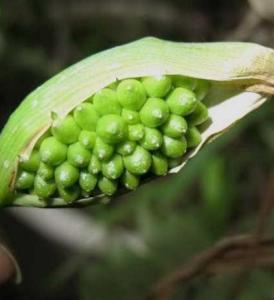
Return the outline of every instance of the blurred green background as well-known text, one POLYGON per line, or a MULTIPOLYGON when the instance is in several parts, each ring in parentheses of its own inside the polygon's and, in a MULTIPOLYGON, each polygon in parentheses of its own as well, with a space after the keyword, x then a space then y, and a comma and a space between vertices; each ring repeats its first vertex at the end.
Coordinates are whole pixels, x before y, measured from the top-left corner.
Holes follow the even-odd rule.
MULTIPOLYGON (((9 285, 0 289, 0 299, 41 300, 69 299, 78 300, 141 299, 155 281, 182 264, 189 261, 194 255, 207 248, 224 236, 252 232, 255 228, 259 208, 264 198, 270 175, 273 171, 274 153, 274 104, 270 102, 250 115, 216 141, 209 145, 178 174, 144 185, 137 191, 122 197, 113 203, 79 210, 44 211, 38 210, 11 209, 0 212, 0 225, 14 249, 22 268, 24 280, 21 286, 9 285)), ((1 0, 0 5, 0 111, 0 124, 2 128, 10 114, 26 94, 65 67, 87 56, 104 49, 150 35, 177 41, 202 41, 232 40, 253 41, 274 48, 274 1, 252 0, 211 1, 193 0, 150 0, 129 1, 47 0, 1 0)), ((274 271, 270 268, 252 270, 241 283, 240 288, 234 294, 239 278, 238 273, 199 277, 180 286, 172 299, 201 300, 213 299, 266 300, 274 299, 274 271)))

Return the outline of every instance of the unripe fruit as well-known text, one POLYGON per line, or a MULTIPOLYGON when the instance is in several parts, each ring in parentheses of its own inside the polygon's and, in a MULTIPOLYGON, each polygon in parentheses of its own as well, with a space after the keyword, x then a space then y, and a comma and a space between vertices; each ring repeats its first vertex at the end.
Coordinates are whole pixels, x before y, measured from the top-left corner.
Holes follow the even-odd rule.
POLYGON ((97 183, 97 177, 95 175, 91 174, 90 173, 86 171, 82 171, 80 174, 79 184, 80 184, 81 189, 87 193, 91 193, 95 188, 97 183))
POLYGON ((193 78, 186 77, 179 75, 176 75, 172 76, 172 82, 175 87, 175 88, 180 87, 185 88, 190 90, 194 90, 197 84, 197 80, 193 78))
POLYGON ((138 112, 136 111, 125 109, 122 110, 122 115, 121 115, 123 118, 127 123, 127 124, 131 125, 140 123, 140 117, 138 112))
POLYGON ((40 156, 38 151, 36 150, 34 150, 29 156, 25 157, 26 156, 20 157, 20 167, 24 170, 30 172, 35 172, 38 170, 40 163, 40 156))
POLYGON ((168 119, 169 113, 169 108, 166 102, 163 100, 159 98, 149 98, 143 107, 140 112, 140 117, 142 122, 145 126, 152 127, 157 127, 163 124, 168 119))
POLYGON ((130 125, 128 128, 128 136, 129 140, 134 141, 138 141, 142 139, 144 135, 145 131, 145 129, 143 124, 138 124, 134 125, 130 125))
POLYGON ((197 84, 195 88, 195 93, 198 100, 201 101, 205 98, 208 93, 210 88, 210 84, 209 81, 204 80, 200 79, 198 81, 197 79, 197 84))
POLYGON ((197 105, 198 101, 194 93, 190 90, 185 88, 181 88, 179 87, 174 90, 169 96, 166 101, 172 113, 177 115, 184 116, 188 115, 194 111, 197 105))
POLYGON ((123 175, 122 178, 122 182, 125 187, 130 190, 134 190, 138 187, 140 182, 140 178, 138 176, 131 173, 127 170, 126 170, 123 175))
POLYGON ((79 198, 81 191, 79 186, 77 185, 73 186, 68 188, 66 188, 59 186, 58 187, 59 196, 68 203, 71 203, 75 201, 79 198))
POLYGON ((95 131, 99 118, 99 114, 96 111, 93 104, 88 103, 82 103, 76 107, 74 111, 73 116, 76 122, 82 129, 90 131, 95 131))
POLYGON ((51 166, 56 166, 60 165, 63 161, 65 161, 67 154, 67 146, 58 141, 55 137, 48 137, 43 141, 39 150, 40 154, 41 161, 51 166))
POLYGON ((166 135, 173 138, 179 138, 187 132, 188 125, 186 121, 183 117, 173 114, 171 114, 169 118, 165 124, 161 127, 162 132, 166 135))
POLYGON ((120 104, 125 108, 131 110, 137 111, 141 109, 146 100, 146 94, 145 89, 141 83, 138 80, 134 79, 127 79, 125 80, 124 80, 120 83, 119 84, 117 88, 117 93, 120 104))
POLYGON ((200 125, 205 122, 208 118, 208 110, 206 106, 203 103, 199 102, 198 103, 195 109, 192 113, 192 114, 187 117, 187 120, 189 124, 189 126, 195 126, 200 125))
POLYGON ((95 144, 96 138, 96 134, 97 133, 85 130, 84 130, 80 132, 79 140, 80 144, 84 146, 85 148, 89 150, 93 149, 95 144))
POLYGON ((114 194, 117 190, 118 185, 117 181, 113 180, 107 178, 102 176, 99 180, 98 182, 98 186, 102 193, 108 196, 110 196, 114 194))
POLYGON ((152 165, 151 167, 152 173, 158 176, 162 176, 167 174, 168 170, 168 161, 166 157, 162 154, 159 152, 152 155, 152 165))
POLYGON ((39 168, 37 172, 38 175, 46 181, 52 179, 54 176, 54 168, 42 162, 41 162, 39 166, 39 168))
POLYGON ((150 97, 156 97, 160 98, 165 97, 170 90, 171 88, 172 82, 169 76, 161 75, 160 76, 148 77, 143 78, 142 81, 147 93, 150 97))
POLYGON ((91 156, 91 152, 84 147, 83 145, 78 142, 77 143, 70 145, 68 149, 67 158, 68 162, 72 165, 76 167, 81 168, 87 167, 90 161, 91 156))
POLYGON ((80 127, 77 124, 71 115, 69 115, 64 118, 58 117, 54 120, 52 126, 51 131, 54 137, 60 141, 60 142, 65 144, 69 144, 73 143, 77 141, 81 131, 80 127))
POLYGON ((111 144, 115 144, 119 143, 123 141, 127 138, 127 125, 123 118, 121 116, 113 115, 106 115, 101 118, 98 123, 97 128, 97 133, 100 138, 105 142, 111 144))
POLYGON ((101 138, 97 137, 96 140, 93 152, 97 157, 100 160, 109 160, 112 155, 114 151, 114 147, 113 146, 108 144, 104 142, 101 138))
POLYGON ((55 179, 58 186, 59 187, 64 187, 64 188, 73 186, 78 180, 79 178, 79 170, 68 162, 65 162, 56 169, 55 174, 55 179))
POLYGON ((140 79, 125 79, 108 86, 80 104, 65 117, 58 117, 53 113, 53 125, 38 141, 30 155, 20 157, 16 188, 20 194, 25 193, 31 193, 45 200, 52 198, 52 204, 56 199, 61 198, 69 204, 83 198, 91 199, 101 193, 111 197, 117 190, 120 185, 129 190, 135 190, 139 185, 141 180, 152 175, 163 176, 167 174, 168 170, 182 164, 186 150, 197 146, 201 141, 201 134, 196 126, 205 122, 208 118, 207 107, 197 99, 203 99, 209 88, 207 81, 193 79, 182 76, 162 76, 144 77, 140 79))
POLYGON ((118 145, 117 144, 116 151, 116 152, 123 156, 131 155, 130 154, 134 151, 136 147, 136 143, 133 141, 126 141, 122 143, 118 145))
POLYGON ((34 174, 26 171, 21 171, 19 174, 18 178, 17 176, 16 187, 17 189, 22 190, 29 189, 33 187, 35 176, 34 174))
POLYGON ((91 158, 88 168, 89 173, 92 174, 98 174, 101 170, 101 163, 99 159, 96 157, 98 156, 92 155, 91 158))
POLYGON ((113 114, 120 115, 122 110, 122 108, 118 100, 116 92, 111 89, 107 88, 105 88, 96 93, 93 98, 94 107, 99 114, 103 116, 104 115, 113 114))
POLYGON ((47 199, 48 198, 55 194, 56 189, 56 185, 54 181, 53 180, 49 181, 45 181, 43 178, 38 175, 38 176, 35 177, 34 184, 34 193, 38 195, 41 198, 47 199))
POLYGON ((187 146, 188 148, 192 148, 198 146, 202 140, 201 135, 199 131, 196 127, 192 127, 190 128, 189 128, 186 134, 187 146))
POLYGON ((140 142, 140 144, 144 149, 149 150, 157 150, 161 145, 163 141, 163 139, 162 135, 160 131, 154 128, 145 127, 145 133, 143 138, 140 142))
POLYGON ((123 173, 124 167, 123 161, 121 156, 117 154, 113 156, 109 161, 105 162, 102 163, 102 172, 104 176, 110 179, 118 179, 121 175, 123 173))
POLYGON ((182 137, 179 139, 174 139, 167 136, 164 136, 163 139, 163 143, 161 148, 161 152, 166 156, 172 158, 176 158, 181 156, 186 152, 187 146, 186 138, 182 137))
POLYGON ((134 152, 130 155, 123 158, 126 169, 133 174, 137 175, 141 175, 146 173, 149 169, 151 165, 151 156, 149 152, 140 146, 137 146, 134 152))

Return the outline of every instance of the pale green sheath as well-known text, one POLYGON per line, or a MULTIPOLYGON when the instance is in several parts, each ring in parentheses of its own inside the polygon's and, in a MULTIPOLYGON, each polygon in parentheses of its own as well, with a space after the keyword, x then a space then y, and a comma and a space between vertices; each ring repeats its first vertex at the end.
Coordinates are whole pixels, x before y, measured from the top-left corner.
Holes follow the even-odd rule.
MULTIPOLYGON (((54 207, 72 205, 85 205, 101 199, 101 195, 80 199, 76 202, 71 204, 57 197, 45 201, 34 194, 15 193, 15 186, 18 170, 19 158, 30 154, 40 137, 52 126, 53 116, 65 116, 81 103, 103 88, 120 79, 165 75, 181 75, 193 78, 210 80, 212 87, 205 101, 209 109, 210 123, 202 131, 202 138, 200 144, 187 154, 180 165, 167 171, 171 173, 177 172, 182 168, 189 158, 194 156, 204 144, 228 129, 230 126, 261 105, 274 94, 274 50, 259 45, 248 43, 181 43, 171 42, 149 37, 98 53, 68 68, 52 78, 28 95, 9 119, 0 136, 0 206, 8 206, 17 205, 21 206, 54 207)), ((120 153, 128 151, 126 147, 134 147, 133 142, 129 145, 125 145, 119 149, 120 153)), ((126 174, 133 184, 137 179, 126 174)), ((161 157, 156 156, 155 159, 161 163, 161 157)), ((109 166, 104 166, 107 173, 109 166)), ((162 173, 160 169, 155 171, 162 173)), ((102 180, 101 185, 106 184, 102 180)), ((83 133, 83 138, 87 137, 83 133)), ((115 159, 119 161, 119 157, 115 159)))

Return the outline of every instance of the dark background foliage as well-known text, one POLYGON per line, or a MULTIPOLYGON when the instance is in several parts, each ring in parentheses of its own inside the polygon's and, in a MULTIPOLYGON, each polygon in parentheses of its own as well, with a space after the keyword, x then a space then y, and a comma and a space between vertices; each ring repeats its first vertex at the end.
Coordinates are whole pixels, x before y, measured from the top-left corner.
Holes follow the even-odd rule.
MULTIPOLYGON (((0 290, 0 299, 73 300, 98 299, 141 299, 155 281, 181 264, 187 262, 197 253, 207 248, 224 236, 251 232, 255 230, 258 212, 265 198, 270 176, 273 171, 274 151, 274 104, 271 101, 253 113, 218 140, 204 149, 181 173, 149 184, 111 204, 93 207, 83 210, 70 210, 50 211, 15 209, 0 212, 0 224, 15 251, 22 268, 24 280, 21 286, 8 285, 0 290)), ((137 1, 115 0, 104 1, 94 0, 43 1, 35 0, 1 0, 0 5, 0 127, 3 127, 9 115, 30 91, 65 67, 87 56, 104 49, 149 35, 177 41, 204 41, 233 40, 252 41, 274 48, 274 1, 236 0, 227 1, 177 0, 141 0, 137 1)), ((237 272, 212 276, 201 276, 180 286, 172 299, 202 300, 211 299, 236 299, 251 300, 274 299, 274 276, 272 267, 251 269, 243 276, 237 272)), ((271 232, 274 223, 271 219, 267 231, 271 232)))

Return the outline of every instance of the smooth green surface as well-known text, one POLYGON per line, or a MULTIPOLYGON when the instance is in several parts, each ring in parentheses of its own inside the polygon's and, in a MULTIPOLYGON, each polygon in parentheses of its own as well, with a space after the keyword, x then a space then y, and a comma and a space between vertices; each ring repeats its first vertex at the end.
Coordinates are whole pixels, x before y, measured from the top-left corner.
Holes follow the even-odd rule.
POLYGON ((65 144, 69 144, 73 143, 77 141, 80 134, 81 129, 77 124, 71 115, 69 115, 64 118, 62 117, 58 117, 54 120, 52 124, 51 131, 54 137, 60 141, 60 142, 65 144))
POLYGON ((169 108, 167 104, 163 99, 157 98, 149 98, 146 102, 142 108, 140 112, 140 118, 142 122, 145 126, 152 127, 157 127, 163 124, 168 119, 169 113, 169 108))
POLYGON ((109 144, 116 144, 126 140, 127 136, 127 126, 126 122, 121 116, 110 114, 111 115, 106 115, 100 118, 97 125, 97 133, 100 138, 105 142, 109 144))

